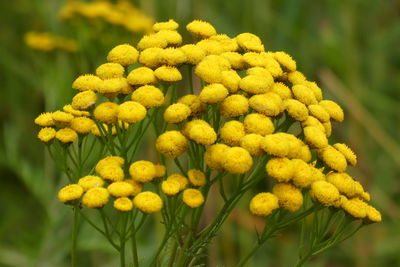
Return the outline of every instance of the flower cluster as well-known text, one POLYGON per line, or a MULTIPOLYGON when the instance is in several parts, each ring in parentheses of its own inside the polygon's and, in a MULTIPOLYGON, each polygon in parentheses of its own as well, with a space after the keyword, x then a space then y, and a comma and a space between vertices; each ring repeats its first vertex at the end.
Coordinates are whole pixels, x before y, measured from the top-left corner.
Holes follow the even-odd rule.
POLYGON ((75 52, 77 49, 77 45, 75 41, 59 36, 55 36, 49 33, 43 32, 29 32, 24 35, 24 40, 27 46, 31 47, 32 49, 39 50, 44 52, 48 52, 59 49, 69 52, 75 52))

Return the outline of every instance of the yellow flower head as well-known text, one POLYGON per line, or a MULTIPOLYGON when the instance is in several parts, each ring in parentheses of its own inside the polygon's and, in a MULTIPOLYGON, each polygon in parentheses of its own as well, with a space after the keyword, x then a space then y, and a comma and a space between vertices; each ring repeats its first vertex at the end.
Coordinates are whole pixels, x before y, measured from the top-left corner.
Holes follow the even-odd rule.
POLYGON ((194 169, 192 169, 188 171, 188 177, 191 184, 195 186, 204 186, 206 183, 206 179, 205 175, 202 171, 194 169))
POLYGON ((273 194, 272 193, 264 192, 265 193, 260 193, 253 197, 250 202, 249 207, 251 213, 258 216, 267 216, 271 214, 273 210, 279 208, 278 198, 273 194))
POLYGON ((145 85, 140 87, 132 93, 132 100, 138 102, 147 108, 157 107, 161 106, 164 102, 164 96, 161 90, 154 86, 150 85, 145 85))
POLYGON ((179 24, 175 21, 172 19, 167 20, 169 21, 163 22, 159 22, 155 23, 152 27, 155 32, 157 32, 161 30, 177 30, 179 26, 179 24))
POLYGON ((229 92, 228 91, 222 84, 217 83, 213 83, 208 85, 203 88, 200 94, 200 98, 201 102, 208 104, 216 104, 221 102, 227 97, 229 92))
POLYGON ((130 91, 129 85, 126 79, 124 78, 110 78, 112 79, 107 79, 102 82, 100 87, 98 90, 98 92, 107 97, 110 99, 114 98, 117 94, 122 93, 122 91, 130 91))
POLYGON ((192 44, 187 44, 185 45, 180 47, 180 49, 184 54, 186 58, 186 62, 190 64, 195 65, 199 63, 206 55, 206 52, 200 47, 196 45, 192 44))
POLYGON ((268 75, 262 75, 264 76, 256 75, 248 75, 241 79, 240 84, 239 82, 239 87, 244 91, 251 94, 262 94, 268 92, 272 87, 274 82, 272 77, 268 72, 268 75))
POLYGON ((102 80, 98 77, 94 75, 90 74, 80 75, 74 82, 73 81, 72 88, 77 90, 80 91, 97 91, 100 86, 101 86, 102 80))
POLYGON ((65 143, 71 143, 75 141, 78 137, 77 133, 73 130, 70 128, 64 128, 57 131, 55 136, 60 142, 65 143))
POLYGON ((334 206, 336 201, 338 201, 340 197, 340 194, 338 190, 335 186, 328 182, 322 180, 314 182, 311 186, 311 196, 318 201, 326 206, 334 206))
POLYGON ((144 119, 146 116, 147 111, 145 107, 139 103, 134 101, 126 101, 118 106, 118 120, 128 123, 135 123, 140 121, 144 119))
POLYGON ((220 82, 228 89, 229 93, 235 93, 239 90, 239 86, 241 79, 241 78, 237 72, 233 70, 224 70, 226 71, 221 71, 220 82))
POLYGON ((240 143, 241 138, 245 136, 245 131, 244 124, 239 121, 234 120, 226 122, 221 128, 220 131, 220 136, 224 142, 225 143, 231 146, 238 146, 240 143))
POLYGON ((223 144, 215 144, 208 147, 204 155, 204 158, 206 163, 209 167, 218 171, 222 171, 224 169, 223 164, 223 156, 225 151, 229 148, 227 145, 223 144))
POLYGON ((261 148, 268 154, 279 157, 286 157, 289 153, 289 149, 290 149, 288 140, 287 139, 284 135, 278 134, 269 134, 271 135, 266 135, 261 142, 261 148))
POLYGON ((188 138, 192 140, 199 144, 204 145, 208 145, 212 144, 216 141, 217 137, 217 135, 213 128, 210 125, 206 124, 193 124, 188 130, 188 138))
POLYGON ((143 186, 141 183, 139 183, 132 179, 124 179, 126 180, 122 180, 125 182, 131 184, 132 188, 133 188, 133 192, 131 194, 132 196, 136 196, 138 193, 142 192, 143 186))
POLYGON ((122 181, 124 177, 124 173, 123 169, 119 166, 117 165, 111 164, 103 167, 99 170, 98 174, 104 179, 111 182, 122 181))
POLYGON ((178 103, 181 103, 186 105, 190 108, 191 112, 190 116, 196 116, 200 115, 205 112, 206 106, 205 104, 200 101, 200 97, 196 95, 190 94, 189 94, 182 97, 178 100, 178 103))
POLYGON ((306 105, 312 105, 317 104, 317 101, 312 90, 306 86, 304 85, 297 84, 292 87, 292 91, 295 98, 301 102, 306 105))
POLYGON ((296 71, 296 63, 292 58, 291 56, 286 53, 282 51, 280 51, 274 53, 274 57, 285 70, 292 71, 296 71))
POLYGON ((170 48, 163 49, 161 53, 162 61, 163 64, 166 65, 171 66, 175 66, 180 65, 186 61, 186 56, 183 51, 179 48, 169 47, 170 48))
POLYGON ((186 149, 188 145, 188 142, 185 136, 183 135, 178 131, 166 131, 157 138, 156 143, 156 147, 157 151, 164 155, 169 156, 167 157, 175 158, 181 155, 186 149))
POLYGON ((147 67, 140 67, 133 69, 129 74, 127 78, 128 83, 135 86, 136 85, 138 85, 155 84, 157 81, 153 70, 147 67))
POLYGON ((343 155, 342 153, 341 153, 333 147, 332 146, 328 146, 324 148, 319 150, 318 151, 318 155, 324 162, 330 168, 339 172, 343 172, 345 171, 347 167, 347 163, 346 159, 343 155))
POLYGON ((56 134, 56 130, 54 128, 46 127, 40 130, 38 134, 38 137, 41 141, 46 143, 49 142, 55 138, 56 134))
POLYGON ((161 210, 163 206, 163 204, 162 200, 159 195, 149 191, 145 191, 147 192, 142 192, 135 196, 133 200, 134 205, 143 212, 146 213, 153 213, 157 212, 161 210))
POLYGON ((102 79, 120 78, 124 76, 123 75, 125 71, 124 67, 121 64, 117 63, 107 63, 100 65, 96 70, 96 75, 102 79))
POLYGON ((263 136, 260 136, 262 135, 251 133, 253 134, 248 134, 241 138, 240 142, 240 146, 245 149, 253 156, 261 156, 265 154, 261 147, 261 141, 263 140, 263 136))
POLYGON ((323 100, 319 102, 319 106, 320 104, 328 113, 331 119, 332 119, 336 121, 341 122, 344 120, 344 113, 342 109, 338 104, 333 101, 329 100, 323 100))
POLYGON ((239 69, 237 70, 243 69, 244 65, 244 60, 242 55, 236 52, 225 52, 219 55, 227 60, 228 60, 233 69, 239 69))
POLYGON ((74 116, 70 114, 63 111, 56 111, 51 114, 52 118, 55 123, 60 123, 62 125, 68 125, 74 117, 74 116))
POLYGON ((287 182, 291 180, 293 176, 294 172, 294 167, 293 163, 290 159, 286 158, 272 158, 267 162, 266 166, 266 170, 269 176, 273 177, 275 179, 279 182, 287 182))
POLYGON ((160 30, 154 35, 159 37, 167 42, 167 45, 180 45, 182 42, 182 37, 177 31, 169 30, 160 30))
POLYGON ((193 119, 195 120, 191 120, 184 124, 184 125, 181 131, 183 135, 185 135, 188 139, 191 131, 191 128, 196 125, 203 125, 209 127, 211 127, 209 123, 203 120, 199 119, 193 119))
POLYGON ((158 80, 171 83, 176 82, 182 80, 182 76, 180 72, 176 67, 170 66, 165 66, 165 65, 158 68, 154 71, 155 75, 158 80))
POLYGON ((223 57, 216 55, 210 55, 206 57, 205 56, 202 61, 197 64, 195 70, 195 74, 199 77, 204 81, 208 83, 220 83, 221 81, 221 75, 222 71, 225 71, 230 69, 230 64, 228 60, 223 57))
MULTIPOLYGON (((261 64, 258 66, 252 67, 247 69, 246 72, 247 75, 264 76, 270 76, 271 74, 266 68, 262 67, 264 63, 264 60, 262 60, 261 64)), ((249 61, 248 57, 246 60, 246 55, 253 54, 258 55, 262 59, 266 58, 260 55, 262 54, 254 53, 246 53, 244 56, 244 60, 249 64, 248 59, 249 61)), ((252 64, 255 65, 257 64, 252 64)))
POLYGON ((97 187, 87 190, 82 199, 82 203, 89 208, 101 208, 107 204, 109 199, 109 194, 107 190, 107 189, 100 187, 97 187))
POLYGON ((176 173, 174 174, 170 174, 172 175, 168 176, 167 181, 176 181, 178 182, 180 186, 179 187, 179 191, 181 191, 185 189, 189 184, 189 180, 185 177, 182 175, 176 173))
POLYGON ((134 162, 130 165, 129 172, 133 180, 134 180, 141 183, 148 182, 155 178, 156 172, 155 166, 152 162, 143 160, 142 160, 134 162))
POLYGON ((183 202, 187 205, 192 208, 196 208, 202 205, 204 202, 205 201, 201 191, 200 191, 196 189, 186 189, 183 193, 182 198, 183 202))
POLYGON ((375 208, 370 205, 367 205, 367 218, 372 222, 380 222, 382 221, 382 217, 380 212, 375 208))
POLYGON ((67 204, 79 199, 82 195, 84 191, 83 192, 83 188, 80 185, 76 184, 71 184, 62 188, 58 193, 58 197, 59 201, 63 203, 67 203, 67 204))
POLYGON ((106 166, 110 165, 114 165, 120 167, 122 167, 125 161, 122 157, 114 156, 108 156, 100 160, 99 161, 96 165, 95 167, 95 171, 98 173, 100 173, 101 169, 106 166))
POLYGON ((158 164, 153 165, 155 166, 156 174, 155 173, 155 178, 159 178, 163 177, 166 173, 166 166, 164 165, 158 164))
POLYGON ((132 210, 133 208, 133 204, 131 200, 129 198, 125 197, 119 197, 121 198, 117 198, 114 202, 113 205, 115 209, 122 212, 126 212, 132 210))
POLYGON ((163 48, 167 47, 168 43, 165 37, 164 36, 155 34, 150 34, 152 35, 146 35, 141 38, 137 45, 137 48, 142 51, 143 50, 150 48, 163 48))
POLYGON ((132 46, 128 44, 122 44, 115 47, 109 52, 107 56, 107 60, 110 62, 117 63, 123 66, 128 66, 133 64, 136 63, 139 55, 138 51, 132 46))
POLYGON ((291 117, 298 121, 303 121, 307 120, 309 114, 306 105, 299 101, 294 99, 288 99, 283 101, 283 106, 284 108, 291 117))
POLYGON ((98 187, 102 187, 104 184, 104 180, 99 177, 100 176, 89 175, 83 177, 78 180, 78 185, 80 185, 83 189, 85 192, 90 189, 93 188, 98 187))
POLYGON ((264 50, 264 46, 261 41, 259 37, 253 34, 249 33, 244 33, 237 35, 236 38, 235 38, 239 46, 242 50, 246 51, 263 52, 264 50))
POLYGON ((347 161, 347 162, 353 166, 355 166, 357 163, 357 157, 353 151, 345 144, 341 143, 337 143, 332 146, 337 149, 337 150, 343 154, 347 161))
POLYGON ((173 104, 171 105, 165 110, 164 115, 164 119, 169 123, 179 123, 187 119, 191 113, 191 109, 186 105, 181 103, 176 103, 178 104, 173 104))
POLYGON ((80 110, 85 110, 91 107, 96 103, 97 99, 96 93, 93 91, 84 91, 77 94, 73 97, 71 105, 73 109, 80 110))
POLYGON ((299 71, 295 71, 288 73, 287 76, 288 81, 293 85, 300 85, 300 84, 304 85, 305 80, 306 82, 306 76, 305 78, 304 74, 299 71))
POLYGON ((110 184, 107 188, 108 191, 112 196, 117 197, 126 197, 130 196, 133 192, 134 191, 133 186, 128 182, 122 181, 118 181, 110 184))
POLYGON ((68 104, 69 105, 64 105, 63 107, 63 111, 69 113, 74 116, 79 116, 77 117, 81 116, 90 117, 90 113, 87 111, 78 110, 73 108, 72 105, 68 104))
POLYGON ((209 23, 204 21, 199 20, 195 20, 186 25, 186 29, 193 35, 199 38, 207 38, 217 34, 217 33, 214 27, 209 23))
POLYGON ((178 194, 180 191, 180 184, 178 181, 171 179, 170 180, 166 180, 161 183, 161 189, 165 195, 172 196, 178 194))
POLYGON ((139 60, 140 63, 147 67, 154 69, 161 65, 162 63, 162 59, 161 55, 163 51, 162 48, 154 47, 152 48, 148 48, 144 50, 140 53, 139 60))
POLYGON ((36 117, 34 121, 35 123, 36 124, 43 127, 47 127, 52 126, 54 125, 54 121, 52 115, 52 113, 48 112, 44 112, 46 113, 42 113, 37 117, 36 117))
POLYGON ((231 95, 225 98, 221 104, 220 109, 220 111, 223 116, 230 117, 237 117, 243 115, 247 113, 249 108, 248 100, 245 96, 238 94, 234 94, 236 95, 231 95))
POLYGON ((294 186, 290 184, 282 183, 278 183, 280 184, 276 184, 273 188, 273 194, 278 198, 280 207, 282 207, 292 212, 294 212, 298 210, 303 204, 303 196, 300 190, 294 186))
POLYGON ((311 147, 318 148, 323 148, 327 146, 328 144, 328 140, 325 134, 320 128, 313 126, 308 126, 303 129, 305 140, 311 147))
POLYGON ((322 100, 323 97, 322 90, 315 82, 313 82, 305 80, 298 84, 302 84, 310 88, 313 92, 315 97, 318 102, 322 100))
POLYGON ((244 128, 247 134, 248 133, 254 133, 263 136, 273 133, 275 129, 273 124, 270 118, 262 114, 257 113, 253 113, 247 115, 244 120, 244 128))
POLYGON ((329 122, 330 118, 329 114, 321 105, 315 104, 313 104, 308 106, 309 113, 320 121, 323 122, 329 122))
POLYGON ((258 112, 267 116, 276 116, 280 114, 281 112, 282 100, 277 93, 269 92, 267 93, 252 96, 249 100, 249 104, 251 108, 258 112))
POLYGON ((115 123, 118 119, 118 104, 117 104, 113 102, 103 102, 96 107, 94 111, 94 117, 99 121, 103 123, 110 124, 115 123))
POLYGON ((79 134, 86 134, 90 133, 92 129, 95 124, 90 118, 84 117, 75 117, 75 118, 71 120, 70 124, 71 128, 79 134))
POLYGON ((315 180, 318 176, 314 176, 315 172, 313 171, 311 166, 304 161, 300 159, 292 159, 293 173, 292 180, 293 184, 299 187, 306 188, 310 187, 311 185, 315 180))
POLYGON ((223 155, 222 164, 225 170, 231 173, 238 174, 242 174, 250 170, 253 164, 253 160, 251 156, 248 151, 243 148, 239 147, 232 147, 224 151, 223 155))
POLYGON ((366 217, 367 215, 368 205, 360 199, 356 198, 352 198, 344 202, 342 205, 343 210, 344 210, 353 217, 357 219, 361 219, 366 217))
POLYGON ((344 194, 348 197, 354 197, 358 194, 355 181, 347 173, 343 173, 331 172, 326 175, 326 180, 332 184, 338 189, 340 193, 344 194))
POLYGON ((301 122, 301 126, 304 128, 310 126, 317 127, 318 129, 326 134, 325 128, 324 126, 319 120, 312 116, 308 116, 307 119, 301 122))
POLYGON ((293 96, 292 92, 289 87, 288 87, 284 84, 280 82, 275 82, 272 87, 271 91, 277 94, 281 97, 282 100, 291 99, 293 98, 293 96))

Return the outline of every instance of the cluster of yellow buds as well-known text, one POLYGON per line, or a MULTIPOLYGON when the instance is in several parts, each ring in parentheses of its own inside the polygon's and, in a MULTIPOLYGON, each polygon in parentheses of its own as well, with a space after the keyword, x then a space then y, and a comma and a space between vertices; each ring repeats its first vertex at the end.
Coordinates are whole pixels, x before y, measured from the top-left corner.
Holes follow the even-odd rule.
POLYGON ((69 52, 75 52, 77 49, 77 45, 75 41, 59 36, 55 36, 49 33, 45 32, 27 32, 24 37, 25 44, 33 49, 42 51, 44 52, 48 52, 59 49, 69 52))

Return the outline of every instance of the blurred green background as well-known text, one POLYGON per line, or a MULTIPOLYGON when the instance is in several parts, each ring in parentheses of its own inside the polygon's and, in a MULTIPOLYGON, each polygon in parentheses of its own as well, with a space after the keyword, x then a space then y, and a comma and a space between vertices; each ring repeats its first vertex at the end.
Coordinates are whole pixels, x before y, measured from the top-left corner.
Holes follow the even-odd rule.
MULTIPOLYGON (((251 32, 260 36, 267 50, 288 52, 297 60, 298 68, 311 80, 316 80, 323 89, 326 98, 336 100, 345 110, 345 123, 334 125, 334 140, 348 143, 358 154, 359 165, 349 171, 371 192, 372 202, 383 214, 383 222, 366 228, 349 240, 311 261, 308 266, 400 266, 400 167, 400 1, 348 0, 323 0, 319 1, 273 0, 269 1, 255 0, 242 1, 238 0, 136 0, 130 2, 156 21, 172 18, 181 24, 180 31, 184 33, 184 24, 196 18, 211 22, 220 33, 225 33, 232 37, 243 32, 251 32)), ((106 52, 112 47, 123 42, 136 42, 141 33, 132 33, 121 27, 82 19, 63 21, 58 18, 58 11, 67 1, 43 0, 16 0, 0 2, 0 116, 1 120, 0 133, 0 266, 68 266, 70 210, 57 202, 56 193, 65 182, 49 159, 44 147, 36 137, 38 129, 32 122, 40 112, 62 108, 72 97, 71 83, 79 74, 93 72, 98 64, 105 61, 106 52), (46 31, 78 41, 79 52, 71 53, 62 51, 40 52, 25 46, 23 36, 28 31, 46 31)), ((255 220, 244 211, 238 216, 232 216, 229 224, 213 244, 209 254, 209 266, 232 266, 236 261, 237 251, 253 242, 255 220)), ((296 259, 296 228, 286 232, 261 250, 249 266, 290 266, 296 259)), ((79 260, 83 266, 117 266, 117 256, 102 238, 84 227, 81 232, 79 260)), ((151 242, 143 235, 142 250, 145 255, 151 247, 151 242)))

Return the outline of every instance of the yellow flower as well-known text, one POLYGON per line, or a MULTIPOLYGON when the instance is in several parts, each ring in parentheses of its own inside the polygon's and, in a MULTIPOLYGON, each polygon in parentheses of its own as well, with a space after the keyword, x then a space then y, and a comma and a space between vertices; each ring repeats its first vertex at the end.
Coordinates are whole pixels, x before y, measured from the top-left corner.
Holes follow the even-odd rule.
POLYGON ((308 107, 309 113, 320 121, 323 122, 329 122, 330 118, 329 114, 322 106, 318 105, 309 105, 308 107))
POLYGON ((70 128, 64 128, 57 131, 55 136, 60 142, 65 143, 71 143, 75 141, 78 137, 77 133, 73 130, 70 128))
POLYGON ((367 218, 372 222, 380 222, 382 221, 382 217, 380 212, 376 209, 373 207, 369 205, 367 205, 367 218))
POLYGON ((135 196, 133 200, 134 205, 143 212, 146 213, 153 213, 157 212, 161 210, 163 206, 163 204, 162 200, 159 195, 149 191, 145 191, 147 192, 142 192, 135 196))
POLYGON ((221 104, 220 107, 220 111, 223 116, 230 117, 237 117, 243 115, 247 113, 249 108, 248 100, 246 97, 242 95, 237 94, 235 95, 231 95, 225 98, 221 104))
POLYGON ((228 89, 229 93, 235 93, 239 90, 239 86, 241 79, 241 78, 237 72, 233 70, 226 70, 221 72, 220 82, 228 89))
POLYGON ((295 98, 301 102, 306 105, 310 105, 317 104, 317 101, 311 89, 306 86, 298 84, 297 84, 292 87, 292 91, 295 98))
POLYGON ((190 116, 196 116, 200 115, 205 112, 206 106, 205 104, 200 101, 200 97, 196 95, 190 94, 189 94, 182 97, 178 100, 178 103, 181 103, 186 105, 190 108, 191 112, 190 116))
POLYGON ((318 129, 326 134, 324 125, 317 119, 316 118, 312 116, 308 116, 307 119, 301 122, 301 126, 304 128, 310 126, 317 127, 318 129))
POLYGON ((347 197, 343 195, 340 195, 339 199, 337 200, 333 206, 338 209, 342 208, 344 204, 344 203, 348 201, 347 197))
POLYGON ((38 134, 38 137, 41 141, 46 143, 51 141, 52 140, 53 140, 56 135, 56 130, 54 128, 46 127, 40 130, 38 134))
POLYGON ((325 132, 327 137, 331 136, 332 131, 332 127, 331 122, 324 122, 323 125, 325 129, 325 132))
POLYGON ((177 30, 179 26, 179 24, 172 19, 167 20, 169 21, 163 22, 159 22, 155 23, 152 27, 155 32, 157 32, 161 30, 177 30))
POLYGON ((132 85, 138 85, 155 84, 157 81, 153 70, 147 67, 139 67, 134 69, 129 73, 129 74, 127 78, 128 83, 132 85))
POLYGON ((300 84, 304 85, 305 80, 306 82, 306 76, 305 78, 304 74, 299 71, 292 71, 294 72, 289 72, 287 75, 287 80, 293 85, 300 85, 300 84))
POLYGON ((241 138, 245 136, 245 132, 244 125, 239 121, 234 120, 226 122, 221 128, 220 131, 220 136, 224 142, 225 143, 231 146, 238 146, 240 143, 241 138))
POLYGON ((265 154, 261 147, 261 141, 263 140, 263 136, 262 136, 258 134, 255 134, 251 133, 253 134, 248 134, 244 136, 240 139, 240 146, 245 149, 253 156, 261 156, 265 154))
POLYGON ((222 171, 224 169, 223 164, 223 156, 225 151, 229 148, 227 145, 223 144, 215 144, 208 147, 207 148, 204 157, 206 163, 209 167, 218 171, 222 171))
POLYGON ((73 108, 71 104, 68 104, 63 106, 63 111, 69 113, 74 116, 79 116, 77 117, 81 116, 90 117, 90 113, 87 111, 77 110, 73 108))
POLYGON ((244 91, 251 94, 262 94, 267 92, 272 88, 274 81, 271 75, 268 73, 269 74, 264 76, 254 75, 248 75, 241 79, 240 84, 239 82, 239 87, 244 91))
POLYGON ((108 191, 112 196, 117 197, 127 197, 131 195, 134 191, 133 186, 128 182, 122 181, 118 181, 110 184, 107 188, 108 191))
POLYGON ((186 61, 186 56, 183 51, 179 48, 170 47, 162 50, 161 54, 162 60, 163 65, 174 66, 180 65, 186 61))
POLYGON ((182 175, 176 173, 174 174, 170 174, 172 175, 168 176, 167 181, 177 181, 179 184, 180 185, 179 190, 180 191, 184 190, 189 184, 189 180, 185 177, 182 175))
POLYGON ((95 167, 95 171, 98 173, 100 173, 101 169, 106 166, 110 165, 114 165, 120 167, 122 167, 125 161, 122 157, 114 156, 108 156, 104 158, 100 160, 99 160, 95 167))
POLYGON ((194 169, 192 169, 188 171, 188 177, 191 184, 195 186, 204 186, 206 183, 206 179, 205 175, 202 171, 194 169))
POLYGON ((264 192, 265 193, 260 193, 253 197, 250 202, 249 207, 251 213, 258 216, 267 216, 271 214, 273 210, 279 208, 278 198, 273 194, 272 193, 264 192))
POLYGON ((303 204, 303 196, 300 190, 291 184, 280 183, 273 186, 273 194, 278 198, 279 202, 279 206, 284 208, 285 209, 290 211, 293 212, 297 211, 303 204))
POLYGON ((88 175, 83 177, 78 180, 78 185, 79 185, 84 189, 82 190, 86 191, 92 188, 98 187, 102 187, 104 184, 104 180, 97 176, 92 175, 88 175))
POLYGON ((67 204, 76 200, 80 199, 80 198, 84 192, 82 187, 80 185, 76 184, 71 184, 62 188, 58 193, 58 197, 59 201, 63 203, 67 203, 67 204))
POLYGON ((115 209, 119 210, 117 211, 125 212, 129 211, 133 209, 133 204, 131 200, 129 198, 125 197, 120 197, 115 200, 113 205, 115 209))
POLYGON ((228 60, 233 69, 242 69, 244 66, 244 60, 242 55, 236 52, 225 52, 219 55, 227 60, 228 60))
POLYGON ((252 96, 249 100, 249 104, 251 108, 258 112, 267 116, 275 116, 279 115, 281 111, 282 99, 276 94, 272 92, 271 92, 266 93, 252 96))
POLYGON ((189 128, 191 129, 188 129, 188 138, 192 140, 199 144, 205 145, 209 145, 215 142, 217 138, 217 135, 212 127, 207 124, 194 124, 194 125, 189 128))
POLYGON ((162 49, 157 47, 152 47, 154 48, 148 48, 144 50, 140 53, 139 60, 140 63, 147 67, 154 69, 161 65, 162 63, 162 59, 161 55, 163 50, 162 49))
POLYGON ((337 143, 332 146, 337 149, 337 150, 343 154, 347 161, 347 162, 353 166, 355 166, 357 163, 357 157, 353 151, 345 144, 341 143, 337 143))
POLYGON ((307 162, 311 161, 312 155, 310 149, 307 145, 302 145, 298 150, 296 156, 295 154, 295 158, 297 158, 301 159, 306 162, 307 162))
POLYGON ((196 125, 203 125, 209 127, 211 127, 209 123, 203 120, 199 119, 193 119, 195 120, 191 120, 185 123, 181 130, 182 134, 189 138, 190 132, 191 132, 191 128, 196 125))
POLYGON ((97 97, 95 92, 93 91, 84 91, 77 94, 73 97, 71 105, 73 109, 80 110, 85 110, 89 108, 95 104, 97 100, 97 97))
POLYGON ((217 34, 217 33, 214 27, 209 23, 204 21, 199 20, 195 20, 186 25, 186 29, 193 35, 200 38, 207 38, 217 34))
POLYGON ((315 172, 313 171, 311 166, 304 161, 300 159, 292 159, 291 162, 292 162, 293 170, 293 174, 292 178, 293 184, 299 187, 306 188, 310 187, 311 185, 315 180, 318 176, 314 176, 315 172))
POLYGON ((157 138, 156 143, 156 147, 157 151, 164 155, 169 156, 167 157, 175 158, 181 155, 186 149, 188 145, 188 142, 184 135, 177 131, 166 131, 157 138))
POLYGON ((264 63, 263 67, 267 69, 274 78, 279 78, 283 76, 283 71, 280 65, 271 52, 262 52, 264 59, 264 63))
POLYGON ((343 155, 342 153, 341 153, 333 147, 332 146, 328 146, 324 148, 319 150, 318 151, 318 156, 324 161, 326 165, 330 167, 330 168, 339 172, 343 172, 345 171, 347 167, 347 163, 346 159, 343 155))
POLYGON ((87 190, 82 199, 82 203, 89 208, 101 208, 107 204, 109 199, 109 194, 107 190, 107 189, 100 187, 97 187, 87 190))
POLYGON ((98 92, 110 99, 114 98, 117 95, 123 91, 132 91, 129 89, 129 85, 126 79, 124 78, 112 78, 110 79, 103 80, 103 81, 99 89, 98 88, 98 92))
POLYGON ((132 179, 124 179, 126 180, 122 180, 125 182, 131 184, 132 188, 133 188, 133 192, 131 194, 132 196, 136 196, 138 194, 142 191, 143 187, 141 183, 139 183, 132 179))
POLYGON ((243 148, 239 147, 232 147, 224 151, 223 155, 222 164, 225 170, 231 173, 238 174, 242 174, 250 170, 253 164, 253 160, 251 156, 248 151, 243 148))
POLYGON ((155 164, 154 167, 155 165, 156 175, 155 173, 155 178, 159 178, 163 177, 166 173, 166 166, 159 164, 155 164))
MULTIPOLYGON (((167 45, 180 45, 182 42, 182 37, 177 31, 169 30, 160 30, 154 35, 159 37, 167 42, 167 45)), ((164 48, 163 46, 162 48, 164 48)))
POLYGON ((74 116, 68 113, 61 111, 56 111, 51 114, 53 121, 57 123, 61 123, 62 125, 67 124, 69 124, 74 117, 74 116))
POLYGON ((237 42, 233 39, 224 34, 218 34, 206 39, 200 40, 196 45, 202 48, 207 54, 212 55, 219 55, 225 52, 232 52, 237 50, 238 48, 237 42))
POLYGON ((36 124, 40 126, 45 127, 53 126, 54 124, 53 118, 52 117, 52 113, 48 112, 44 112, 46 113, 42 113, 37 117, 36 117, 34 121, 35 123, 36 124))
POLYGON ((344 119, 344 114, 342 109, 338 104, 333 101, 329 100, 323 100, 319 102, 319 106, 320 104, 329 114, 331 119, 336 120, 334 121, 342 122, 344 119))
POLYGON ((129 172, 133 180, 134 180, 141 183, 148 182, 154 179, 156 174, 156 170, 154 164, 149 161, 142 160, 134 162, 130 165, 129 172))
POLYGON ((216 55, 210 55, 206 57, 203 60, 197 64, 195 69, 195 73, 199 78, 208 83, 220 83, 221 81, 221 71, 225 71, 230 69, 230 64, 228 60, 227 60, 223 57, 216 55))
POLYGON ((217 83, 213 83, 208 85, 203 88, 200 94, 200 98, 201 102, 208 104, 216 104, 221 102, 227 97, 229 92, 228 91, 222 84, 217 83))
POLYGON ((355 182, 352 178, 352 177, 345 173, 344 173, 331 172, 326 175, 326 180, 332 184, 338 189, 340 193, 344 194, 348 197, 353 197, 357 196, 357 190, 355 182))
POLYGON ((96 70, 96 75, 102 79, 120 78, 124 76, 123 75, 125 71, 124 67, 121 64, 117 63, 107 63, 100 65, 96 70))
POLYGON ((181 80, 182 80, 182 76, 179 70, 175 67, 169 66, 165 66, 165 65, 158 68, 154 71, 156 78, 161 81, 173 83, 173 82, 177 82, 181 80))
POLYGON ((277 94, 281 97, 282 100, 290 99, 294 97, 293 96, 292 92, 289 87, 288 87, 284 84, 280 82, 275 82, 272 87, 271 91, 277 94))
POLYGON ((128 44, 122 44, 115 47, 109 52, 107 56, 107 60, 110 62, 122 64, 120 65, 124 66, 128 66, 133 64, 137 61, 139 54, 137 50, 132 46, 128 44))
POLYGON ((94 75, 90 74, 80 75, 74 82, 73 81, 72 88, 77 90, 80 91, 97 91, 100 86, 101 86, 102 80, 98 77, 94 75))
POLYGON ((118 118, 118 104, 117 104, 113 102, 103 102, 96 107, 94 111, 94 115, 95 119, 103 123, 110 124, 117 122, 118 118))
POLYGON ((111 182, 122 181, 124 178, 124 173, 123 169, 119 166, 117 165, 111 164, 103 167, 99 170, 98 174, 104 179, 111 182))
POLYGON ((146 116, 147 111, 145 107, 139 103, 134 101, 126 101, 118 106, 118 120, 128 123, 135 123, 143 120, 146 116))
POLYGON ((180 49, 184 54, 186 58, 186 62, 190 64, 196 65, 197 64, 206 56, 206 52, 200 47, 196 45, 192 44, 187 44, 185 45, 180 47, 180 49))
POLYGON ((274 53, 274 57, 285 70, 291 71, 295 71, 296 69, 296 63, 292 58, 291 56, 286 53, 282 51, 280 51, 274 53))
POLYGON ((261 142, 261 148, 268 154, 279 157, 286 157, 289 153, 289 149, 290 149, 288 140, 283 135, 279 134, 269 134, 271 135, 266 135, 261 142))
POLYGON ((336 201, 338 201, 340 197, 339 191, 338 190, 335 186, 328 182, 320 180, 321 181, 315 181, 311 186, 311 191, 310 193, 312 197, 326 206, 334 206, 336 201))
POLYGON ((263 76, 271 76, 271 74, 266 68, 262 67, 264 65, 264 61, 265 57, 260 54, 256 53, 246 53, 244 56, 244 60, 250 65, 258 65, 256 64, 251 64, 247 61, 249 61, 249 58, 246 59, 246 55, 257 55, 260 59, 261 60, 260 64, 258 64, 259 66, 252 67, 246 70, 246 74, 248 75, 263 76))
POLYGON ((344 202, 342 206, 343 210, 344 210, 353 217, 359 219, 365 218, 367 215, 368 205, 364 202, 361 200, 357 198, 353 198, 344 202))
POLYGON ((196 189, 186 189, 183 193, 182 198, 184 203, 190 207, 192 208, 196 208, 202 205, 204 202, 205 201, 201 191, 200 191, 196 189))
POLYGON ((247 51, 262 52, 264 51, 264 47, 259 37, 253 34, 249 33, 244 33, 237 35, 236 38, 235 38, 239 46, 242 50, 247 51))
POLYGON ((286 158, 272 158, 267 162, 266 166, 266 170, 269 176, 273 177, 275 179, 279 182, 287 182, 291 180, 293 176, 294 172, 294 167, 293 163, 290 159, 286 158))
POLYGON ((90 118, 84 117, 75 117, 75 118, 71 120, 70 124, 71 128, 79 134, 86 134, 90 133, 92 129, 95 124, 90 118))
POLYGON ((145 85, 140 87, 132 93, 132 100, 138 102, 147 108, 157 107, 161 106, 164 102, 164 96, 161 90, 154 86, 150 85, 145 85))
POLYGON ((263 136, 273 133, 275 129, 273 124, 270 118, 258 113, 251 113, 253 114, 248 114, 245 118, 243 122, 246 133, 254 133, 263 136))
POLYGON ((166 195, 171 196, 178 194, 180 191, 180 183, 177 181, 172 179, 170 180, 166 180, 161 183, 161 189, 166 195))
POLYGON ((302 84, 308 87, 312 90, 317 101, 321 101, 323 97, 322 90, 315 82, 313 82, 305 80, 306 81, 303 81, 299 84, 302 84))
POLYGON ((303 129, 305 140, 311 147, 318 148, 323 148, 327 146, 328 144, 328 140, 325 134, 320 128, 313 126, 308 126, 304 128, 303 129))
POLYGON ((291 117, 298 121, 303 121, 307 120, 308 116, 308 110, 306 106, 301 102, 297 100, 293 99, 288 99, 283 101, 283 106, 284 108, 291 117))
POLYGON ((153 34, 149 35, 146 35, 141 38, 137 45, 137 48, 140 50, 144 50, 150 48, 163 48, 167 47, 168 44, 166 39, 161 35, 153 34))

